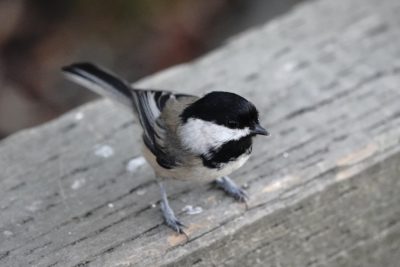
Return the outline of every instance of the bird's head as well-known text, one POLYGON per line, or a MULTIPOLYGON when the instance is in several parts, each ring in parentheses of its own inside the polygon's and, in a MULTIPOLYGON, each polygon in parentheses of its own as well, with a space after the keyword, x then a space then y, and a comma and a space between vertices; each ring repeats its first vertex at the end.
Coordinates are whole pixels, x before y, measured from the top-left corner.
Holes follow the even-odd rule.
POLYGON ((253 104, 244 98, 236 94, 227 92, 211 92, 206 95, 187 107, 181 114, 182 124, 178 132, 184 146, 189 149, 194 153, 205 154, 211 149, 216 149, 226 143, 232 141, 239 140, 243 138, 250 138, 259 135, 270 135, 259 123, 259 118, 257 109, 253 104))

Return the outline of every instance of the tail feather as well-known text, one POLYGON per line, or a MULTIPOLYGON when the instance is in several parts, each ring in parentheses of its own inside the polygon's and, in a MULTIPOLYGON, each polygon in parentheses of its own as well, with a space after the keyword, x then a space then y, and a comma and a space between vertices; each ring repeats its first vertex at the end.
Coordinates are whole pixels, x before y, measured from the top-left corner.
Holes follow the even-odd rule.
POLYGON ((96 93, 109 98, 113 99, 122 104, 131 108, 132 108, 132 97, 131 88, 129 84, 122 79, 112 74, 108 71, 103 70, 89 63, 77 63, 67 66, 63 67, 62 69, 67 78, 91 90, 96 93))
POLYGON ((165 152, 165 146, 166 130, 163 125, 158 119, 164 107, 169 100, 184 97, 194 97, 186 94, 175 94, 169 91, 159 90, 142 90, 132 88, 130 84, 117 76, 94 65, 89 63, 77 63, 62 68, 64 73, 69 79, 101 95, 115 100, 132 109, 136 114, 143 129, 143 140, 145 144, 156 157, 159 164, 166 168, 179 164, 165 152))
POLYGON ((163 129, 159 127, 156 127, 156 121, 160 114, 160 111, 167 100, 163 98, 172 96, 171 92, 163 91, 145 90, 133 89, 127 82, 113 74, 94 65, 89 63, 77 63, 62 68, 63 71, 69 79, 99 94, 117 101, 130 108, 135 112, 143 129, 143 140, 150 150, 157 155, 161 156, 162 152, 156 143, 156 137, 159 137, 163 135, 163 129))

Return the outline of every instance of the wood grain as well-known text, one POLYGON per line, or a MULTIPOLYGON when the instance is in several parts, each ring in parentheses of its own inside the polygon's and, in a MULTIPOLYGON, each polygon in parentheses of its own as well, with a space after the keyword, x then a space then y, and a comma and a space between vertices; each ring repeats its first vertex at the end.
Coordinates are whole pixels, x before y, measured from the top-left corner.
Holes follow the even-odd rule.
POLYGON ((274 21, 243 33, 215 51, 193 62, 170 69, 138 82, 136 86, 168 89, 199 94, 212 90, 225 90, 240 93, 254 102, 259 108, 262 122, 273 135, 270 139, 257 138, 251 160, 232 177, 239 183, 247 186, 250 197, 248 209, 226 197, 222 192, 204 184, 178 183, 168 185, 172 205, 188 228, 189 242, 163 225, 158 205, 159 193, 148 164, 141 164, 138 125, 129 112, 107 100, 98 101, 81 107, 48 124, 15 134, 0 143, 0 266, 397 266, 400 259, 400 167, 400 56, 400 2, 395 0, 320 0, 305 2, 274 21), (196 215, 188 215, 181 211, 186 205, 201 206, 204 212, 196 215))

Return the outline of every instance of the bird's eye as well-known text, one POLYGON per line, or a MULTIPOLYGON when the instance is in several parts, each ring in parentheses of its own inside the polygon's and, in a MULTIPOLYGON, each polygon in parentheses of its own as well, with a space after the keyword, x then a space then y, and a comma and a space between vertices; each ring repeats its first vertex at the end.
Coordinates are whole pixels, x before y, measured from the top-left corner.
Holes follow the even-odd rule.
POLYGON ((229 122, 228 120, 228 127, 231 128, 238 128, 238 123, 235 121, 230 120, 229 122))

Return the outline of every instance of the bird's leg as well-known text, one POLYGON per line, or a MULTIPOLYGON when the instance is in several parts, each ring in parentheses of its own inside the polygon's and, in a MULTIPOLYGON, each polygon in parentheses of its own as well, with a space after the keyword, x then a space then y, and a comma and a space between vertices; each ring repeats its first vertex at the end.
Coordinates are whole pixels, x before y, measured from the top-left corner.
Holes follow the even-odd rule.
POLYGON ((225 176, 223 177, 217 178, 215 181, 218 187, 225 191, 228 195, 232 197, 236 200, 241 202, 245 202, 248 200, 248 196, 245 190, 244 190, 235 184, 229 177, 225 176))
POLYGON ((183 232, 183 227, 185 227, 176 217, 173 210, 172 209, 169 204, 169 203, 164 185, 160 182, 158 182, 160 189, 162 198, 160 203, 161 207, 162 214, 166 224, 175 231, 181 234, 185 234, 186 235, 184 231, 183 232))

